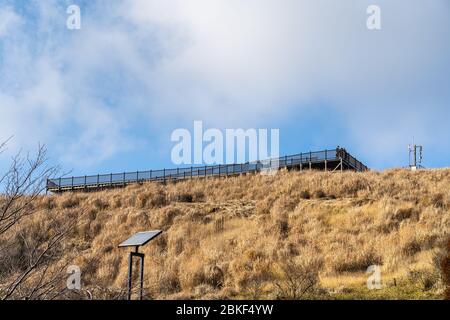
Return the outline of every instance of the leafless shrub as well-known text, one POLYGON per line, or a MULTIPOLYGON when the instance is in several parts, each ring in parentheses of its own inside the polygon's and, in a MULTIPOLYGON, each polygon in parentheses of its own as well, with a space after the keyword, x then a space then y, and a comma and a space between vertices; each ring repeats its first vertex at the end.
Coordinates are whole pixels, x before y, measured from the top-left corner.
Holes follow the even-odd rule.
MULTIPOLYGON (((31 231, 20 227, 23 219, 36 213, 38 209, 37 200, 45 188, 47 178, 53 176, 59 168, 47 166, 46 148, 40 145, 35 156, 28 155, 22 156, 20 152, 13 158, 11 165, 5 174, 0 177, 0 188, 3 192, 0 198, 0 261, 2 261, 2 272, 0 272, 0 299, 53 299, 59 296, 62 292, 60 281, 63 275, 64 265, 55 263, 60 256, 62 248, 62 241, 72 229, 74 222, 69 220, 65 223, 58 223, 54 220, 50 225, 46 236, 35 237, 31 231), (17 229, 14 233, 10 232, 13 228, 17 229)), ((54 207, 48 204, 47 208, 54 207)), ((1 144, 0 149, 6 145, 1 144)))
POLYGON ((280 271, 280 279, 275 282, 277 289, 276 295, 277 299, 300 299, 314 290, 318 282, 318 273, 321 266, 321 262, 317 260, 305 261, 295 261, 292 257, 278 264, 280 271))

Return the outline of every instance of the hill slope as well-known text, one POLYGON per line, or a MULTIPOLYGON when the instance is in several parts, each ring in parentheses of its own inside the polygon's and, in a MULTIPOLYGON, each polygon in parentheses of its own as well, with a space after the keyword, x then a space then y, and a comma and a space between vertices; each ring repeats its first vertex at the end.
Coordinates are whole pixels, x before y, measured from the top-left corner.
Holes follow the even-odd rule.
POLYGON ((326 298, 442 298, 444 289, 438 261, 450 232, 450 169, 413 172, 402 170, 391 170, 380 173, 281 172, 274 176, 250 175, 231 178, 215 178, 187 181, 167 185, 151 183, 87 194, 79 193, 45 196, 38 200, 39 212, 12 231, 14 236, 26 234, 29 240, 48 236, 51 225, 79 215, 79 222, 64 243, 63 262, 80 266, 82 273, 83 295, 91 295, 95 298, 115 298, 123 296, 122 289, 126 288, 127 250, 117 248, 118 244, 134 232, 155 229, 165 230, 163 236, 142 249, 146 256, 145 285, 147 298, 197 298, 326 298), (370 265, 381 265, 381 290, 369 290, 365 284, 369 275, 366 271, 370 265))

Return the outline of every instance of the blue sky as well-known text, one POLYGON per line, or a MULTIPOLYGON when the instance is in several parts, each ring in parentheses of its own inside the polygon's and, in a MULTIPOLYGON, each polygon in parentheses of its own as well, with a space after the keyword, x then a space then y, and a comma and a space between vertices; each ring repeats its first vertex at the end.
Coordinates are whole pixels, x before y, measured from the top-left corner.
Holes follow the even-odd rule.
POLYGON ((376 1, 354 0, 337 1, 207 0, 39 1, 0 1, 0 138, 14 137, 0 158, 0 168, 5 168, 10 155, 20 149, 31 150, 40 142, 47 145, 52 161, 77 175, 140 170, 173 166, 170 156, 174 143, 170 141, 171 132, 178 128, 192 129, 194 120, 203 120, 205 128, 278 128, 280 132, 280 154, 287 154, 344 146, 371 168, 381 169, 408 165, 407 146, 413 137, 425 147, 424 165, 428 167, 450 166, 450 2, 446 0, 421 1, 417 0, 376 1), (366 28, 367 8, 371 3, 381 7, 382 30, 371 31, 366 28), (66 9, 72 3, 81 7, 82 30, 68 30, 66 9))

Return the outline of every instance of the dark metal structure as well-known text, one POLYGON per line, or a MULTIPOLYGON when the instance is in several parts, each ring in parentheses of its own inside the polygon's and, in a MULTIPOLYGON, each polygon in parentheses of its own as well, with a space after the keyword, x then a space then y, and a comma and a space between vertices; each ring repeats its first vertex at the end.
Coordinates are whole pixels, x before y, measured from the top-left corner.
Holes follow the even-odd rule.
POLYGON ((413 143, 413 144, 408 146, 409 152, 409 167, 413 170, 415 170, 419 168, 425 168, 422 166, 423 156, 423 146, 417 145, 413 143))
POLYGON ((230 164, 156 170, 129 172, 120 173, 60 178, 47 180, 47 191, 58 193, 68 191, 88 191, 106 188, 125 186, 129 184, 150 181, 158 181, 162 182, 214 176, 228 176, 258 172, 268 169, 279 169, 286 168, 289 170, 316 170, 335 171, 352 170, 360 172, 368 170, 368 167, 351 155, 343 148, 337 148, 332 150, 326 150, 315 152, 309 152, 269 159, 262 161, 249 162, 238 164, 230 164))
POLYGON ((144 263, 144 259, 145 255, 143 253, 139 253, 139 247, 144 245, 161 234, 163 231, 157 230, 151 231, 139 232, 135 234, 120 244, 119 243, 119 247, 135 247, 135 252, 130 252, 129 257, 129 265, 127 285, 127 289, 128 293, 127 296, 128 300, 131 300, 132 284, 133 257, 136 257, 140 259, 140 272, 139 281, 140 285, 139 296, 139 300, 142 300, 143 296, 144 263))

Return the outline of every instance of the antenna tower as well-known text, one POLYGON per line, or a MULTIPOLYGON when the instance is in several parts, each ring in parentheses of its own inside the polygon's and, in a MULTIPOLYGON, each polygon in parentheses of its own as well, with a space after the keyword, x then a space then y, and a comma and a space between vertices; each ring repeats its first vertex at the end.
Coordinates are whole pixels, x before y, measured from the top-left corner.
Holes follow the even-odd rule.
POLYGON ((413 142, 412 144, 408 146, 409 152, 409 167, 414 171, 420 168, 423 168, 422 164, 423 156, 423 146, 417 145, 415 143, 413 137, 413 142))

